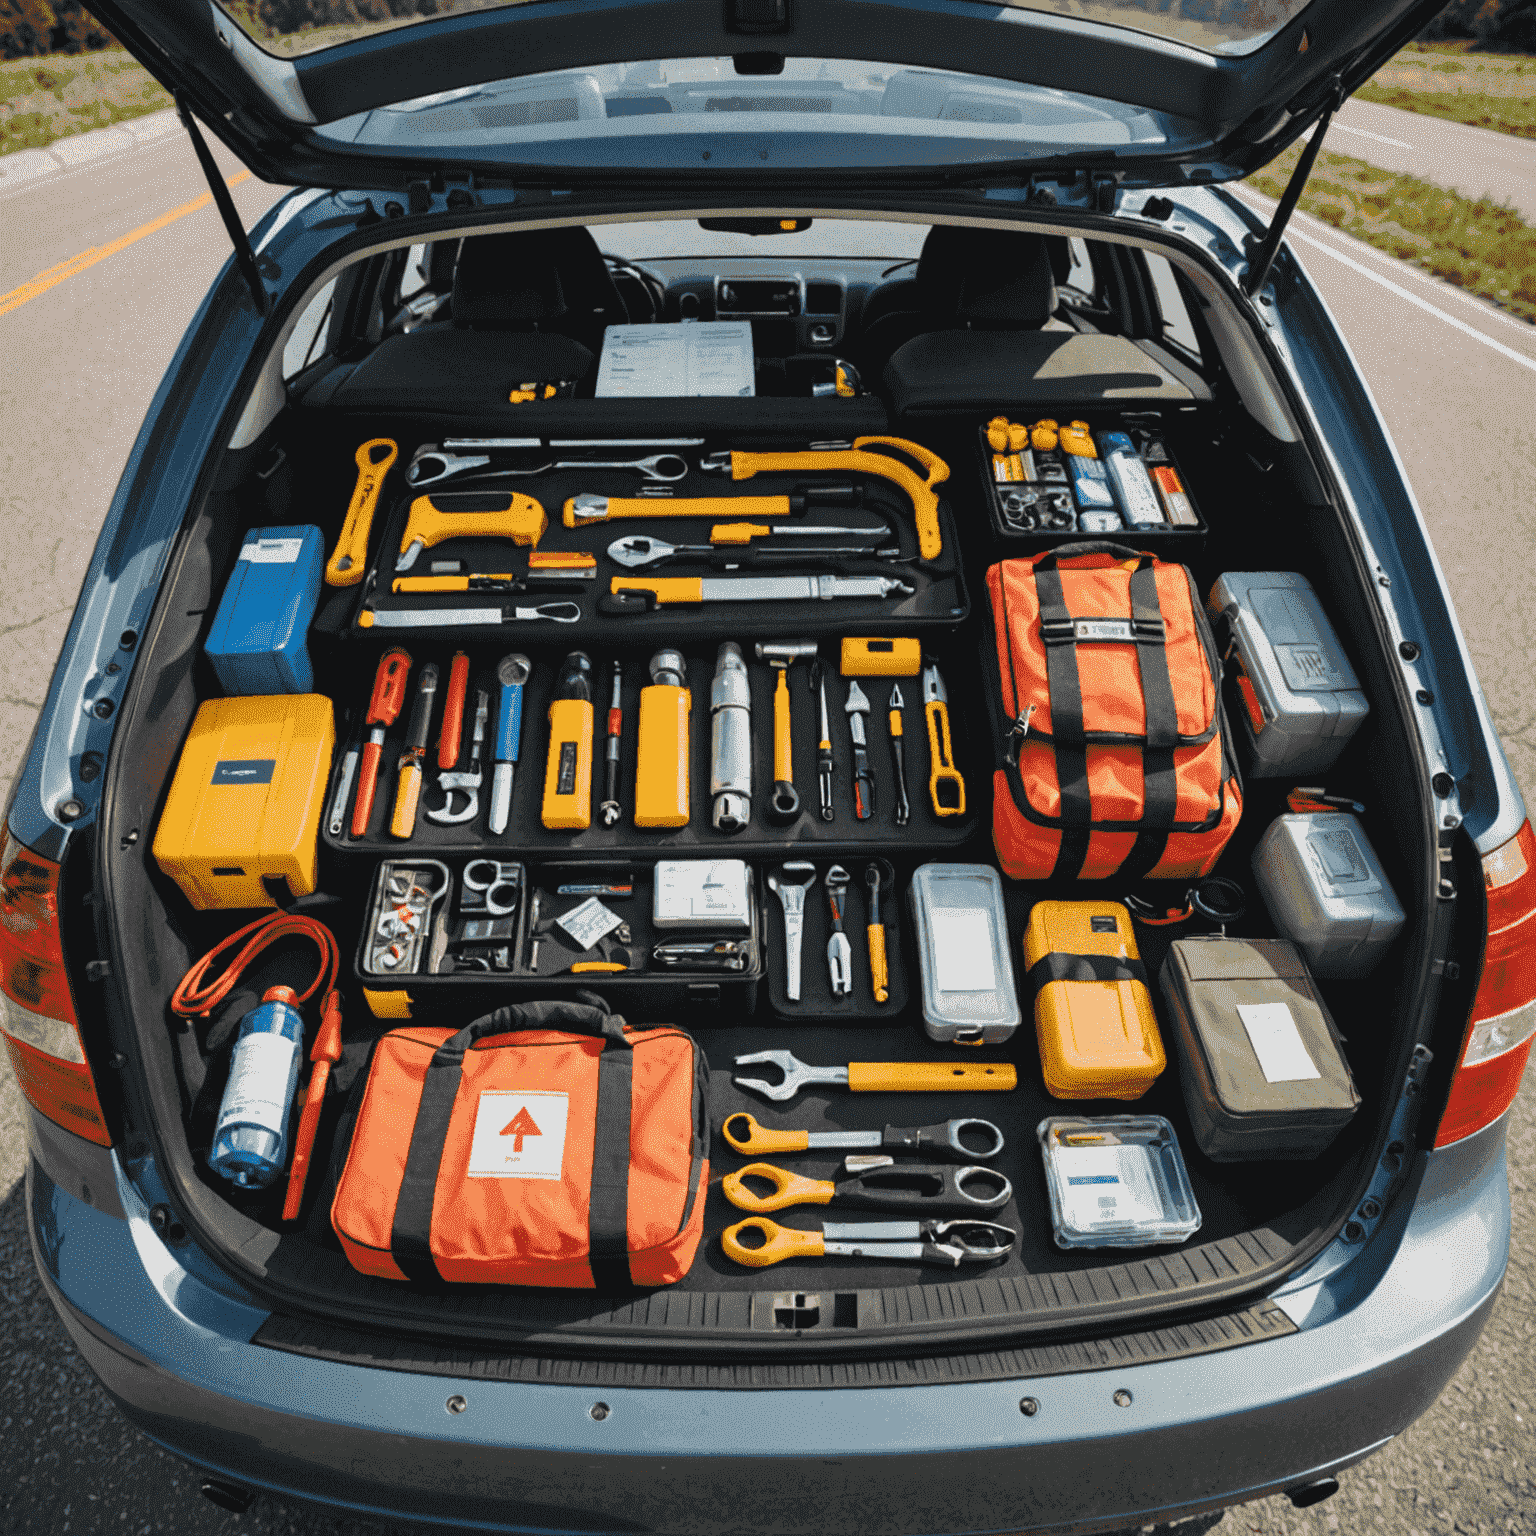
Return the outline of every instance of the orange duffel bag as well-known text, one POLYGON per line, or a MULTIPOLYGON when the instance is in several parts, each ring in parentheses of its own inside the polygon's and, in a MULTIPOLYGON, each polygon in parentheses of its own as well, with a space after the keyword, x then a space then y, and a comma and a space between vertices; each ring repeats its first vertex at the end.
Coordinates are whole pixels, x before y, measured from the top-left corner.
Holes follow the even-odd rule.
POLYGON ((331 1209, 332 1225, 354 1269, 395 1280, 492 1283, 615 1290, 674 1283, 686 1274, 701 1238, 708 1179, 707 1064, 689 1034, 669 1026, 634 1031, 602 1007, 557 1000, 504 1007, 460 1029, 415 1027, 392 1030, 377 1042, 369 1063, 331 1209))
POLYGON ((1241 788, 1227 745, 1217 649, 1189 570, 1115 544, 1088 541, 993 565, 986 573, 996 650, 990 697, 997 750, 994 784, 994 842, 1003 872, 1015 879, 1189 878, 1209 872, 1238 824, 1241 788))

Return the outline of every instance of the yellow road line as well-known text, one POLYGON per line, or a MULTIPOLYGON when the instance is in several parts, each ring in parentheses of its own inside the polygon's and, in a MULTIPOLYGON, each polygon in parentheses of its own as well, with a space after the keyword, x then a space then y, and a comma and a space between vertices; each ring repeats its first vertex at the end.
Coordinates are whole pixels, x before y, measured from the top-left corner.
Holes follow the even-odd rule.
MULTIPOLYGON (((32 280, 0 296, 0 317, 75 275, 107 259, 146 237, 191 214, 208 207, 213 201, 211 192, 206 192, 189 202, 173 209, 104 246, 92 247, 40 273, 32 280)), ((249 179, 252 172, 244 170, 225 180, 228 186, 233 187, 249 179)))

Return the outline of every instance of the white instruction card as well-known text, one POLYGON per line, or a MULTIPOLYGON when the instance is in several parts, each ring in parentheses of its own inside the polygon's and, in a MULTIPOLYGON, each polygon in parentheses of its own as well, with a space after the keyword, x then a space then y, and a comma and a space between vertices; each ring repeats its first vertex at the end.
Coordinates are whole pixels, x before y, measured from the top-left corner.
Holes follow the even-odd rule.
POLYGON ((1150 1167, 1148 1150, 1138 1146, 1057 1147, 1054 1156, 1060 1184, 1063 1225, 1081 1232, 1159 1222, 1167 1220, 1150 1167))
POLYGON ((752 397, 755 393, 754 354, 749 321, 715 321, 665 324, 637 324, 609 325, 605 332, 595 392, 597 398, 656 398, 696 396, 752 397))
POLYGON ((931 917, 937 988, 942 992, 978 992, 996 990, 996 977, 992 928, 987 914, 979 908, 939 908, 933 910, 931 917))
POLYGON ((557 1180, 561 1177, 568 1111, 568 1094, 549 1091, 484 1091, 480 1095, 473 1132, 468 1171, 471 1177, 527 1178, 557 1180))
POLYGON ((1309 1054, 1287 1005, 1283 1003, 1238 1005, 1238 1011, 1267 1082, 1276 1083, 1319 1079, 1321 1074, 1309 1054))
POLYGON ((584 950, 589 949, 608 933, 620 925, 621 919, 594 896, 556 919, 556 923, 584 950))

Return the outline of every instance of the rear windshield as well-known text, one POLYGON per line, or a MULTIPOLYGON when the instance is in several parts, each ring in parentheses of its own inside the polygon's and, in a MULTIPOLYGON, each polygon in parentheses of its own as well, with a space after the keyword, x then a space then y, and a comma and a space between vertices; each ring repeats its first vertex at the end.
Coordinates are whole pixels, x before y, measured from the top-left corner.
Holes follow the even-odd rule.
MULTIPOLYGON (((1255 51, 1305 8, 1310 0, 1001 0, 1008 8, 1060 16, 1074 21, 1121 27, 1172 40, 1212 54, 1241 55, 1255 51)), ((283 56, 317 52, 370 34, 426 23, 459 13, 508 8, 504 0, 391 0, 384 19, 363 19, 362 13, 374 7, 358 5, 357 0, 225 0, 215 0, 222 10, 264 49, 283 56)), ((558 4, 561 0, 539 0, 543 4, 558 4)))

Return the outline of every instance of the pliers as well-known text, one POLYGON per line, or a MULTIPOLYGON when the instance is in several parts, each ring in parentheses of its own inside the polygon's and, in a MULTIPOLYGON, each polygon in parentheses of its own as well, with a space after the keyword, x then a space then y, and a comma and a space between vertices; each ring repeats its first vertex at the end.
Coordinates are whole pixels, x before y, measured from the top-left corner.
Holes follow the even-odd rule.
POLYGON ((819 1232, 785 1228, 758 1215, 725 1229, 721 1244, 727 1256, 746 1267, 765 1267, 794 1258, 851 1257, 924 1263, 957 1268, 963 1263, 991 1263, 1007 1256, 1018 1237, 1015 1231, 999 1224, 970 1220, 825 1223, 819 1232), (745 1234, 756 1234, 762 1242, 750 1247, 742 1240, 745 1234))
POLYGON ((1012 1196, 1011 1182, 996 1170, 973 1165, 958 1167, 934 1164, 904 1164, 862 1169, 852 1177, 838 1181, 810 1179, 760 1161, 723 1177, 721 1191, 735 1207, 755 1213, 775 1212, 799 1204, 827 1204, 833 1201, 875 1210, 922 1211, 992 1211, 1006 1205, 1012 1196), (744 1181, 749 1178, 762 1179, 774 1187, 766 1196, 754 1193, 744 1181))

